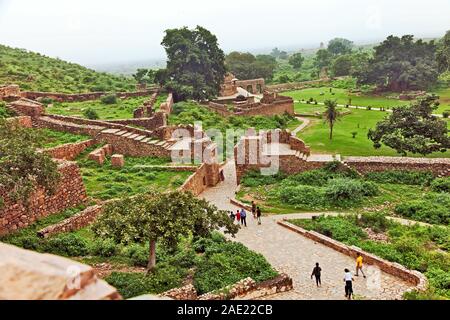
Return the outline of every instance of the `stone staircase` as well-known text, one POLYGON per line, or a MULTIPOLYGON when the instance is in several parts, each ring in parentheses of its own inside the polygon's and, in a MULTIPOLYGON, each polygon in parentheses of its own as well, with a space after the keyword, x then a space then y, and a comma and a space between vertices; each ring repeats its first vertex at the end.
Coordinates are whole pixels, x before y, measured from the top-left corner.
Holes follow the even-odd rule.
POLYGON ((450 168, 446 168, 448 169, 442 171, 442 172, 437 175, 437 179, 438 178, 450 177, 450 168))
POLYGON ((309 156, 309 155, 300 151, 296 151, 295 156, 300 159, 304 161, 308 161, 307 160, 309 156))

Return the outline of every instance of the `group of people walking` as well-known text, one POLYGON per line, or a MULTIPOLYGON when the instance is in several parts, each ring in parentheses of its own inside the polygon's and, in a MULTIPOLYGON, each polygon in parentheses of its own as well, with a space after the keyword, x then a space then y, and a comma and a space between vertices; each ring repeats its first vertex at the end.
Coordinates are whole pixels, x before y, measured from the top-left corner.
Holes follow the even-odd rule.
MULTIPOLYGON (((345 268, 344 271, 344 277, 343 279, 345 283, 345 297, 350 300, 353 295, 353 283, 354 279, 352 274, 349 269, 345 268)), ((314 267, 311 275, 311 279, 315 278, 316 283, 317 287, 321 287, 321 276, 322 270, 319 264, 320 263, 316 263, 315 267, 314 267)), ((355 276, 359 276, 360 271, 365 279, 366 277, 362 269, 363 265, 363 257, 359 253, 356 259, 356 272, 355 276)))
MULTIPOLYGON (((234 222, 235 218, 237 222, 242 225, 246 227, 247 227, 247 214, 246 210, 243 208, 240 210, 238 209, 235 214, 233 211, 230 211, 230 217, 234 222)), ((258 225, 261 225, 261 217, 262 213, 260 208, 256 205, 254 201, 252 201, 252 205, 251 209, 253 218, 257 219, 258 225)))

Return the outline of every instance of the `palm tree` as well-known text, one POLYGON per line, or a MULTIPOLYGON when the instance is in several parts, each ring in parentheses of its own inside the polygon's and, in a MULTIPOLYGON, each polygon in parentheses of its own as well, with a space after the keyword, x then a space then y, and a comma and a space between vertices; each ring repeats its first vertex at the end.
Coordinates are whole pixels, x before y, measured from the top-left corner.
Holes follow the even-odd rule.
POLYGON ((332 140, 333 132, 333 128, 335 123, 338 119, 339 115, 339 113, 337 110, 337 104, 336 100, 325 100, 324 103, 326 107, 326 112, 325 110, 324 116, 325 122, 329 124, 330 130, 330 134, 329 139, 332 140))

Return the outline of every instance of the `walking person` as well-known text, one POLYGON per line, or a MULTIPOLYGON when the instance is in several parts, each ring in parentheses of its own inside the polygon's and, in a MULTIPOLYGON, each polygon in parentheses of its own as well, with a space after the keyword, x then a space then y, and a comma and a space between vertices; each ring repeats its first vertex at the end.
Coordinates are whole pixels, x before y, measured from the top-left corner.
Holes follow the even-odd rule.
POLYGON ((256 205, 254 201, 252 201, 251 205, 251 209, 253 217, 255 218, 257 217, 256 214, 256 209, 257 209, 256 205))
POLYGON ((243 226, 247 227, 246 218, 247 214, 245 210, 245 209, 242 208, 241 213, 240 211, 241 225, 245 225, 243 226))
POLYGON ((321 270, 322 270, 318 263, 316 263, 316 265, 313 269, 311 276, 311 279, 313 279, 313 275, 315 278, 317 287, 321 287, 321 270))
POLYGON ((239 210, 237 210, 236 215, 236 219, 238 223, 239 225, 241 221, 240 222, 241 218, 241 214, 239 210))
POLYGON ((234 221, 235 219, 235 215, 233 211, 231 209, 230 214, 231 215, 229 215, 231 220, 234 221))
POLYGON ((349 269, 345 269, 344 281, 345 283, 345 297, 349 300, 351 300, 353 292, 352 282, 354 281, 352 274, 349 269))
POLYGON ((359 272, 360 270, 364 278, 366 278, 365 274, 364 273, 362 268, 363 266, 363 258, 359 252, 358 255, 356 259, 356 276, 359 276, 359 272))
POLYGON ((262 215, 260 207, 257 207, 256 211, 256 215, 258 223, 258 225, 261 225, 261 215, 262 215))

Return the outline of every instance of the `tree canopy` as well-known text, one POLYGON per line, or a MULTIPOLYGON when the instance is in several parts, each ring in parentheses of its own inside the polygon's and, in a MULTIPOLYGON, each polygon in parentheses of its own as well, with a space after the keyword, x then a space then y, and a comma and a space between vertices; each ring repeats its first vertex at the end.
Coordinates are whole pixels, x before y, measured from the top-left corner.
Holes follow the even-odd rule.
MULTIPOLYGON (((44 140, 39 131, 20 126, 17 122, 0 119, 0 188, 6 190, 8 196, 14 200, 25 202, 38 185, 43 187, 50 193, 55 189, 60 177, 56 163, 46 154, 37 151, 37 148, 42 146, 40 142, 44 140)), ((0 205, 2 200, 0 196, 0 205)))
POLYGON ((271 80, 273 76, 275 68, 277 67, 277 63, 274 57, 270 55, 259 55, 255 56, 250 53, 231 52, 231 53, 227 55, 225 60, 227 69, 235 75, 238 79, 245 80, 259 78, 263 78, 267 80, 271 80))
POLYGON ((296 53, 289 57, 289 64, 295 69, 300 69, 304 61, 304 58, 301 53, 296 53))
POLYGON ((375 48, 375 52, 373 57, 369 62, 366 74, 358 76, 358 83, 363 84, 371 84, 376 85, 381 89, 398 92, 400 91, 426 89, 436 83, 438 76, 437 64, 435 59, 436 47, 433 41, 427 42, 420 40, 414 41, 413 35, 406 35, 400 38, 393 36, 389 36, 385 41, 375 48))
POLYGON ((167 193, 152 191, 147 194, 140 195, 135 197, 122 199, 106 206, 103 213, 97 220, 93 227, 94 232, 100 237, 113 239, 118 243, 150 243, 148 270, 153 270, 156 264, 156 242, 173 248, 178 242, 180 236, 188 236, 192 234, 196 236, 204 236, 214 230, 222 228, 225 233, 236 234, 239 228, 228 216, 227 212, 221 211, 203 199, 198 199, 188 192, 175 191, 167 193))
POLYGON ((155 77, 156 71, 151 69, 140 68, 138 69, 137 69, 136 73, 132 75, 135 80, 140 84, 148 83, 148 84, 156 82, 155 81, 155 77))
POLYGON ((317 51, 316 56, 314 60, 314 66, 320 70, 324 67, 328 67, 330 64, 333 58, 332 54, 326 49, 321 49, 317 51))
POLYGON ((445 152, 450 146, 450 139, 448 132, 446 121, 440 119, 432 115, 433 110, 435 110, 439 104, 438 97, 433 95, 419 100, 408 107, 398 107, 393 109, 393 113, 386 119, 378 123, 374 130, 370 129, 368 133, 368 138, 372 140, 376 149, 380 148, 382 143, 394 149, 399 153, 406 156, 408 152, 415 154, 420 154, 424 155, 439 151, 445 152))
POLYGON ((447 31, 444 37, 439 41, 436 56, 439 72, 441 73, 450 71, 450 30, 448 31, 447 31))
POLYGON ((342 55, 336 58, 333 62, 331 66, 331 71, 334 76, 346 76, 350 74, 352 69, 353 64, 353 60, 351 55, 347 54, 346 55, 342 55))
POLYGON ((353 42, 349 40, 341 38, 335 38, 329 41, 327 50, 334 56, 347 54, 351 53, 353 46, 353 42))
POLYGON ((189 99, 202 100, 209 99, 217 96, 220 90, 220 86, 223 81, 225 74, 225 57, 223 51, 219 48, 216 36, 206 29, 198 25, 193 31, 186 27, 178 29, 170 29, 165 31, 165 36, 163 39, 162 44, 167 54, 167 67, 165 71, 160 71, 157 75, 157 79, 170 91, 174 93, 174 97, 176 101, 189 99))

